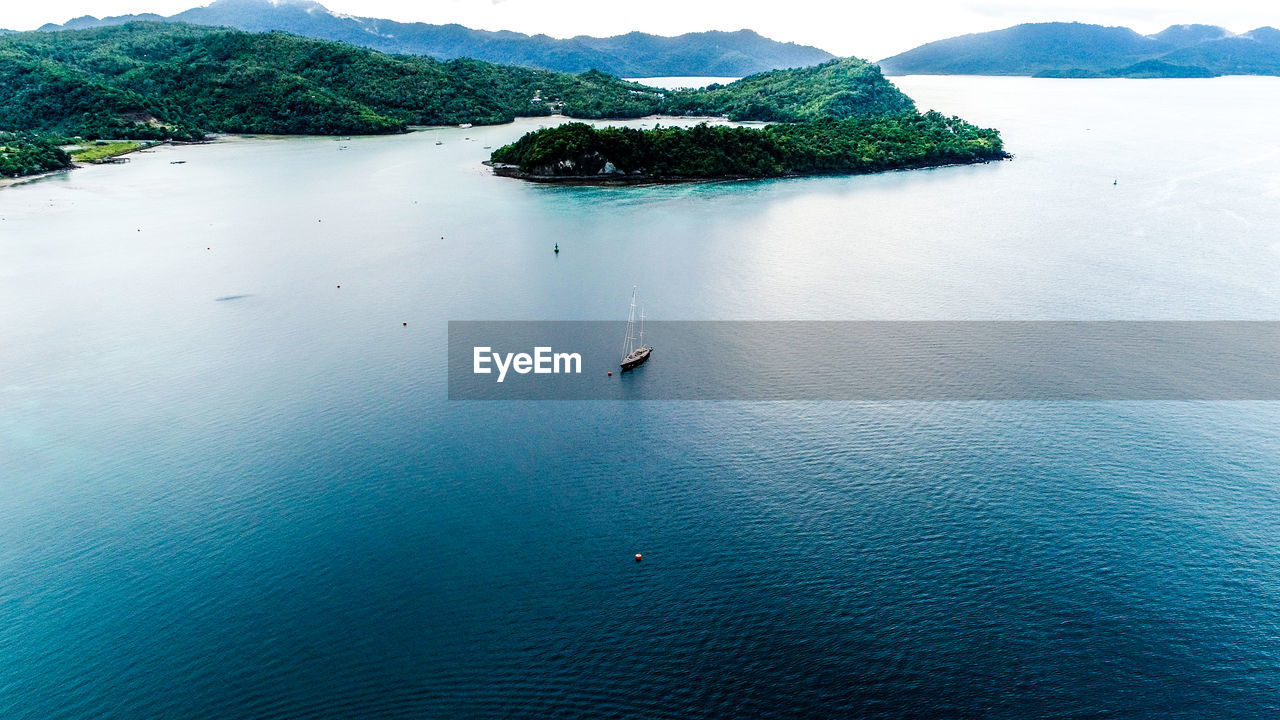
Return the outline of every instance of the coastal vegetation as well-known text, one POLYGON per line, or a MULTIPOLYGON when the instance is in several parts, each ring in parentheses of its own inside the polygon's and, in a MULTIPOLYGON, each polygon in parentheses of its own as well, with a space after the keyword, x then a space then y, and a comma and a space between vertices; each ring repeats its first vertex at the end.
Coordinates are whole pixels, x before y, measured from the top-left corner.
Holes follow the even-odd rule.
POLYGON ((737 177, 752 178, 802 174, 863 173, 928 166, 984 162, 1008 157, 998 133, 936 112, 912 112, 868 118, 823 119, 770 125, 763 128, 699 125, 689 128, 661 127, 650 130, 610 127, 595 128, 584 123, 571 123, 529 133, 514 143, 497 149, 491 156, 500 173, 536 180, 671 180, 737 177))
POLYGON ((9 133, 0 133, 0 176, 11 178, 37 174, 71 167, 71 159, 65 151, 46 139, 9 133))
POLYGON ((108 158, 130 153, 142 147, 143 143, 139 141, 126 140, 113 142, 107 141, 99 141, 72 151, 69 155, 74 162, 94 162, 108 158))
POLYGON ((292 134, 370 134, 406 131, 410 125, 493 124, 558 112, 586 118, 635 117, 655 112, 664 95, 659 91, 597 72, 576 75, 469 60, 438 61, 431 58, 389 55, 340 43, 308 39, 281 33, 251 33, 174 24, 139 22, 118 26, 49 33, 19 33, 0 37, 0 128, 93 138, 132 139, 196 139, 208 132, 292 134))

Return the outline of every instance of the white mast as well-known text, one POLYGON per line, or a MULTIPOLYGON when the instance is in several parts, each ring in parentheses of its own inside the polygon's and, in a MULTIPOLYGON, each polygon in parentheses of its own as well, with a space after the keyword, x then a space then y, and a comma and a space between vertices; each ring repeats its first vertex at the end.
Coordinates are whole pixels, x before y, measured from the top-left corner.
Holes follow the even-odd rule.
POLYGON ((641 347, 644 347, 644 320, 645 318, 644 307, 642 304, 639 319, 639 343, 641 347))
POLYGON ((636 305, 635 299, 637 287, 633 286, 633 292, 630 305, 626 335, 624 342, 623 357, 624 362, 634 351, 634 329, 636 305))

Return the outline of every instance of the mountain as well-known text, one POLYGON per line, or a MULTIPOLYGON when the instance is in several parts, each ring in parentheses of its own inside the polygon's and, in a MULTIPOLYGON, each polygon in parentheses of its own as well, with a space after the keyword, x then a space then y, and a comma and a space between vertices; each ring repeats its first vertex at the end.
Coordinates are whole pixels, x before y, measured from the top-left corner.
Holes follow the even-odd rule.
POLYGON ((889 75, 920 74, 1034 75, 1050 77, 1208 77, 1227 74, 1280 75, 1280 31, 1266 26, 1238 36, 1221 27, 1205 25, 1175 25, 1147 37, 1127 28, 1073 23, 1035 23, 1014 26, 1003 30, 960 36, 930 43, 880 61, 881 68, 889 75))
POLYGON ((1263 27, 1238 36, 1225 37, 1181 48, 1165 56, 1167 61, 1185 65, 1198 65, 1220 75, 1280 75, 1280 31, 1270 27, 1263 27))
POLYGON ((343 43, 305 38, 280 32, 256 33, 175 23, 135 22, 77 30, 17 33, 0 38, 0 130, 98 138, 195 138, 206 132, 301 134, 397 133, 411 125, 488 124, 507 122, 518 116, 544 116, 557 113, 584 118, 636 117, 658 113, 726 114, 735 119, 788 121, 898 116, 915 112, 912 101, 884 78, 876 66, 854 57, 807 68, 769 71, 724 86, 668 93, 592 70, 577 75, 463 59, 443 61, 421 56, 392 55, 343 43))
POLYGON ((880 62, 882 70, 889 74, 1033 75, 1041 72, 1064 68, 1100 71, 1152 58, 1173 49, 1170 43, 1141 35, 1127 28, 1071 23, 1035 23, 1019 25, 1002 30, 961 36, 932 42, 880 62))
POLYGON ((332 12, 313 0, 218 0, 207 6, 193 8, 165 18, 151 14, 96 18, 86 15, 61 25, 47 24, 39 30, 50 31, 125 24, 138 21, 168 21, 233 28, 252 32, 281 31, 313 38, 340 41, 389 53, 424 55, 440 59, 468 57, 498 63, 537 67, 576 74, 593 68, 620 77, 683 76, 743 76, 775 69, 813 65, 832 59, 834 55, 813 47, 774 41, 748 30, 691 33, 671 38, 636 32, 607 38, 583 36, 563 39, 505 31, 474 30, 460 25, 436 25, 351 16, 332 12))
POLYGON ((1161 32, 1149 36, 1153 38, 1179 48, 1196 44, 1202 42, 1216 40, 1233 35, 1223 27, 1199 24, 1172 25, 1161 32))

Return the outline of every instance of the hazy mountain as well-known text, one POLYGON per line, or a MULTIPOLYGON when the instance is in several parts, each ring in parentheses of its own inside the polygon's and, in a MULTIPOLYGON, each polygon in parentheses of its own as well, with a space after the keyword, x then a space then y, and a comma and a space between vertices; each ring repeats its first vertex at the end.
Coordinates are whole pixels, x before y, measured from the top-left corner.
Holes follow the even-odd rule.
POLYGON ((999 31, 966 35, 929 43, 879 62, 887 74, 944 74, 1033 75, 1060 77, 1207 77, 1226 74, 1280 75, 1280 31, 1266 26, 1238 36, 1221 27, 1205 25, 1175 25, 1147 37, 1127 28, 1073 23, 1037 23, 1019 25, 999 31))
POLYGON ((1270 27, 1263 27, 1238 36, 1226 37, 1181 48, 1162 58, 1177 64, 1203 67, 1217 74, 1235 74, 1280 75, 1280 31, 1270 27))
POLYGON ((1223 27, 1199 24, 1172 25, 1160 32, 1150 36, 1151 38, 1165 42, 1175 47, 1183 47, 1207 41, 1216 40, 1233 35, 1223 27))
POLYGON ((743 76, 774 69, 815 65, 835 57, 814 47, 774 41, 750 31, 691 33, 671 38, 635 32, 608 38, 582 36, 566 39, 504 31, 475 30, 459 25, 435 25, 350 16, 332 12, 313 0, 218 0, 207 6, 193 8, 166 18, 152 14, 97 18, 85 16, 60 25, 50 24, 40 28, 47 31, 114 25, 141 20, 163 20, 228 27, 255 32, 278 30, 313 38, 335 40, 391 53, 427 55, 441 59, 468 57, 507 64, 523 65, 576 73, 594 69, 625 77, 696 75, 743 76))
POLYGON ((1019 25, 998 31, 965 35, 932 42, 880 62, 883 71, 890 74, 947 74, 1032 75, 1045 71, 1067 68, 1100 70, 1129 64, 1157 56, 1174 48, 1171 43, 1141 35, 1127 28, 1071 23, 1036 23, 1019 25))

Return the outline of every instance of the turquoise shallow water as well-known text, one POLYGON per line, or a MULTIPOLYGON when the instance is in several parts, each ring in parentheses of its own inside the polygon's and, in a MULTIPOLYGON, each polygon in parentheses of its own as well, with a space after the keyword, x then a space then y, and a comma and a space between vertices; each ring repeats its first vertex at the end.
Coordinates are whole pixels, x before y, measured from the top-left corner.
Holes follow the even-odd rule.
POLYGON ((478 163, 486 151, 536 125, 434 130, 394 138, 238 140, 158 152, 1 190, 0 197, 0 715, 7 718, 904 717, 1272 717, 1278 712, 1280 410, 1272 403, 557 403, 466 403, 444 399, 447 320, 619 319, 632 284, 642 287, 650 317, 664 319, 1278 319, 1280 159, 1269 122, 1280 84, 1264 78, 1145 82, 903 77, 900 82, 919 102, 1003 129, 1015 162, 866 177, 623 189, 551 188, 491 177, 478 163))

